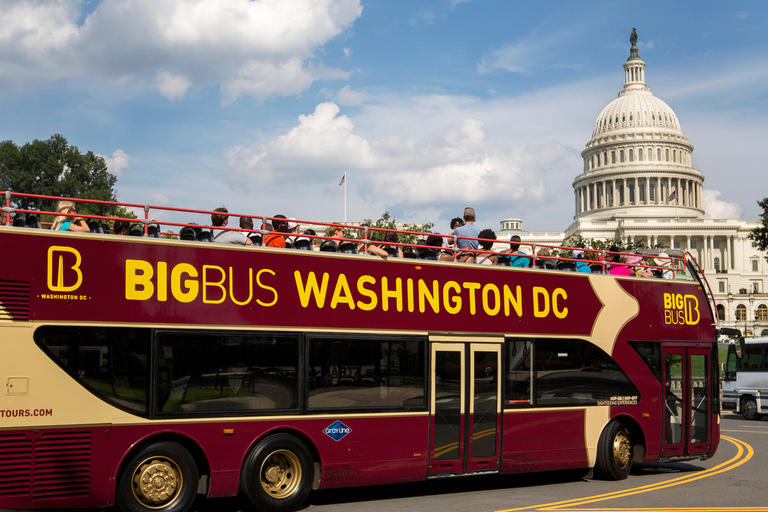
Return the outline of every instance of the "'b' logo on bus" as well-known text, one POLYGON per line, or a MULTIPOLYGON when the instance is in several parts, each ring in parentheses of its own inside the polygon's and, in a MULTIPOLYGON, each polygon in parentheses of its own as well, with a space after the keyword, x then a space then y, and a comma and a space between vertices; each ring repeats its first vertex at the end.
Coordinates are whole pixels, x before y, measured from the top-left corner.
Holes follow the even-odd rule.
POLYGON ((80 270, 81 256, 79 252, 73 248, 61 246, 52 246, 48 248, 47 269, 47 285, 50 291, 65 292, 75 291, 82 283, 82 271, 80 270))
POLYGON ((699 306, 697 297, 693 295, 687 294, 686 295, 665 293, 663 294, 664 316, 666 325, 694 325, 698 324, 700 317, 699 306))

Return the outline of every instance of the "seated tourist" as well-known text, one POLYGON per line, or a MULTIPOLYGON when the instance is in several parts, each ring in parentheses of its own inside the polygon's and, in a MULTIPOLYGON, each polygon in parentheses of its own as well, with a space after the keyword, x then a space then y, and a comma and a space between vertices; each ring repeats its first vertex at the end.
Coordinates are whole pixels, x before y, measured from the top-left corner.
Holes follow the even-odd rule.
POLYGON ((387 231, 384 236, 384 242, 382 248, 389 255, 395 257, 403 258, 403 252, 401 246, 397 245, 389 245, 399 243, 399 238, 397 232, 387 231))
MULTIPOLYGON (((90 232, 90 228, 83 218, 60 215, 55 218, 55 219, 51 229, 55 231, 59 230, 63 231, 84 232, 90 232)), ((57 208, 57 213, 77 214, 75 203, 70 201, 59 201, 57 208)))
POLYGON ((212 234, 213 242, 219 243, 248 246, 253 244, 249 238, 241 232, 232 230, 214 229, 218 227, 227 227, 229 218, 228 211, 225 207, 219 207, 214 209, 211 218, 211 224, 214 228, 212 234))
POLYGON ((390 255, 387 251, 380 247, 369 241, 367 244, 363 241, 365 236, 364 227, 370 227, 370 225, 366 223, 361 225, 358 232, 357 250, 359 254, 366 254, 375 255, 386 259, 390 255))
POLYGON ((615 246, 610 246, 609 253, 606 257, 606 261, 609 263, 608 268, 608 273, 612 275, 627 276, 633 275, 630 267, 626 265, 622 265, 623 259, 621 254, 616 254, 619 249, 615 246))
POLYGON ((585 261, 585 250, 574 250, 572 254, 573 258, 577 259, 576 263, 576 269, 578 272, 591 273, 592 271, 589 265, 585 261))
POLYGON ((264 244, 266 247, 286 248, 285 235, 288 231, 288 224, 287 219, 284 215, 278 214, 273 217, 272 223, 273 227, 273 231, 268 234, 265 239, 264 244))
POLYGON ((457 217, 452 219, 450 223, 450 227, 449 236, 442 238, 442 245, 444 249, 439 257, 441 261, 454 261, 453 242, 453 236, 455 229, 465 224, 462 218, 457 217))
POLYGON ((532 259, 520 250, 520 246, 521 238, 517 235, 513 235, 510 239, 510 247, 502 252, 504 253, 500 257, 500 261, 503 260, 508 261, 509 266, 516 267, 530 267, 532 259))
POLYGON ((113 228, 113 233, 117 235, 128 235, 130 231, 131 225, 130 221, 120 220, 115 220, 113 228))
MULTIPOLYGON (((485 229, 479 232, 478 238, 483 239, 479 241, 479 247, 481 250, 488 251, 492 250, 493 244, 497 237, 494 231, 490 229, 485 229)), ((494 265, 498 264, 498 255, 494 254, 485 254, 481 253, 476 255, 476 260, 478 264, 485 265, 494 265)))

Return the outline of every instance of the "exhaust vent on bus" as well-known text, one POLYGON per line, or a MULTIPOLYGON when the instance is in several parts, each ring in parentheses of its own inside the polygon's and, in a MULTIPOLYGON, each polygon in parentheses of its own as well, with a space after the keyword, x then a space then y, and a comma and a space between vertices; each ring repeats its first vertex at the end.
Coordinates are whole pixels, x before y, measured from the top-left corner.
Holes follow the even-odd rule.
POLYGON ((25 281, 16 281, 0 280, 0 320, 19 320, 28 321, 30 310, 30 283, 25 281))

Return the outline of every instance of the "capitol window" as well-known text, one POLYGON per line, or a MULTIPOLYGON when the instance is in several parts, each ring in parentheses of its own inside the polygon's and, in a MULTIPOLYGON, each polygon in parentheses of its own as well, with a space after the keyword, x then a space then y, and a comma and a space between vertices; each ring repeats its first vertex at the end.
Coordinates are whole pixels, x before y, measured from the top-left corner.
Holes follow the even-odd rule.
POLYGON ((632 162, 634 161, 634 153, 633 149, 629 149, 629 161, 632 162))
POLYGON ((736 309, 736 320, 739 321, 744 321, 746 318, 746 307, 743 305, 738 305, 736 309))
POLYGON ((756 319, 759 321, 767 321, 768 319, 768 307, 764 304, 758 305, 756 319))
POLYGON ((751 264, 753 273, 758 271, 758 260, 756 259, 752 259, 751 264))
POLYGON ((624 150, 620 150, 620 162, 623 163, 624 163, 625 159, 624 158, 624 150))

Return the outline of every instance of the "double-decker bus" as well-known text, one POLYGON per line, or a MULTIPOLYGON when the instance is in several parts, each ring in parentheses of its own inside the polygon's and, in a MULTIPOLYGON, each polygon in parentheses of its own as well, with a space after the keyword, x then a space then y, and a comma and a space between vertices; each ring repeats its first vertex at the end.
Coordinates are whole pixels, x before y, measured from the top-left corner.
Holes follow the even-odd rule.
POLYGON ((729 345, 723 375, 722 392, 723 390, 722 409, 741 413, 746 420, 760 420, 764 413, 768 413, 768 365, 766 361, 768 354, 768 337, 743 338, 739 335, 733 344, 729 345))
POLYGON ((0 509, 97 508, 117 504, 124 512, 187 511, 199 493, 210 499, 243 495, 258 510, 280 511, 298 508, 311 490, 394 483, 482 473, 510 474, 593 467, 595 477, 625 479, 635 463, 709 458, 715 454, 719 439, 719 398, 714 317, 703 279, 695 263, 682 253, 668 252, 676 264, 673 279, 622 277, 607 274, 464 264, 442 261, 230 245, 174 239, 14 227, 0 226, 0 375, 3 385, 0 407, 0 509))

